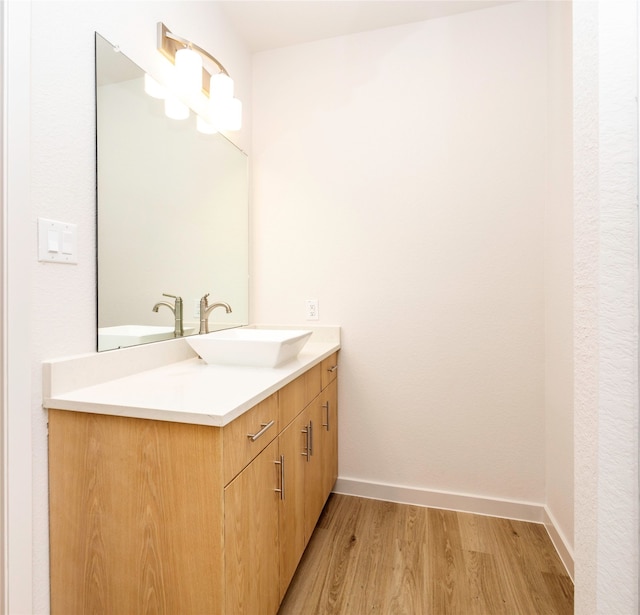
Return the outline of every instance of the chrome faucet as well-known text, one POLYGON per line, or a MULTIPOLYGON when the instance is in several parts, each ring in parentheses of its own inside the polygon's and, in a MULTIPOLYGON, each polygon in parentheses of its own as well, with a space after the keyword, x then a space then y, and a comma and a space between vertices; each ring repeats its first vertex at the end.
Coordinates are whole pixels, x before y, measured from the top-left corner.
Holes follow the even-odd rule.
POLYGON ((157 313, 160 306, 167 306, 173 313, 175 318, 174 337, 180 337, 184 336, 183 319, 183 301, 181 297, 163 293, 163 296, 175 299, 174 305, 166 301, 160 301, 153 306, 152 310, 157 313))
POLYGON ((209 292, 200 299, 200 325, 199 334, 204 334, 209 333, 209 329, 208 318, 211 311, 217 307, 224 307, 227 314, 232 312, 230 305, 224 302, 217 302, 209 306, 208 303, 209 292))

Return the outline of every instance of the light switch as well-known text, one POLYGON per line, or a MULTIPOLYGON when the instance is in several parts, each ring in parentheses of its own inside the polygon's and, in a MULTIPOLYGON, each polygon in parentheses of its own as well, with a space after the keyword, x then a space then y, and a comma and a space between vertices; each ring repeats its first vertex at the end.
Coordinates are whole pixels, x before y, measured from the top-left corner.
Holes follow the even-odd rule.
POLYGON ((75 234, 69 230, 65 230, 62 234, 62 253, 66 255, 71 255, 74 253, 75 243, 75 234))
POLYGON ((59 250, 59 237, 60 235, 58 231, 49 229, 48 232, 48 252, 52 252, 57 253, 59 250))
POLYGON ((44 262, 54 262, 66 264, 77 264, 77 225, 42 218, 38 218, 38 260, 44 262))

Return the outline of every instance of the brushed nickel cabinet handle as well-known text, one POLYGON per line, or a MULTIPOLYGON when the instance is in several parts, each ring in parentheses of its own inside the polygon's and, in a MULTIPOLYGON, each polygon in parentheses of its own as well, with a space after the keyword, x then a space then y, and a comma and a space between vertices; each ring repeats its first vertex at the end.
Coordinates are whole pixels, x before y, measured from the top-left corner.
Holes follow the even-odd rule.
POLYGON ((274 425, 275 421, 271 420, 270 422, 261 424, 261 428, 257 433, 253 434, 247 434, 247 437, 253 442, 255 441, 265 433, 268 429, 274 425))
POLYGON ((280 494, 280 499, 283 500, 285 499, 285 460, 284 455, 280 455, 280 461, 274 461, 274 463, 280 466, 280 488, 276 488, 274 491, 280 494))
POLYGON ((305 428, 301 430, 301 434, 305 434, 305 446, 304 450, 301 455, 306 457, 306 460, 309 461, 311 448, 310 445, 310 427, 311 423, 305 426, 305 428))
POLYGON ((337 364, 329 368, 328 369, 327 371, 331 373, 336 372, 338 370, 338 366, 337 364))
POLYGON ((309 455, 313 455, 313 424, 310 420, 309 425, 308 432, 309 444, 308 448, 309 452, 309 455))
POLYGON ((330 431, 330 403, 328 400, 327 403, 322 405, 322 408, 326 409, 327 414, 326 415, 326 423, 323 423, 323 425, 326 429, 326 431, 330 431))

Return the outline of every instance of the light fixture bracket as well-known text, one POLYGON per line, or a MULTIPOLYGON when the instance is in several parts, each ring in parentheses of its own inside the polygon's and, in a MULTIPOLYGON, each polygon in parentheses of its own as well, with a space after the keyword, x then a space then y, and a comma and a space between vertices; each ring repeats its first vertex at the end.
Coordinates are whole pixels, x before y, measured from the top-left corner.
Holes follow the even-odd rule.
MULTIPOLYGON (((212 62, 217 67, 219 72, 229 76, 228 72, 222 64, 213 56, 205 50, 196 44, 188 40, 178 36, 171 32, 164 23, 158 21, 157 28, 157 46, 159 51, 171 62, 175 65, 175 55, 177 51, 186 47, 199 53, 212 62)), ((209 95, 211 74, 203 67, 202 90, 209 95)))

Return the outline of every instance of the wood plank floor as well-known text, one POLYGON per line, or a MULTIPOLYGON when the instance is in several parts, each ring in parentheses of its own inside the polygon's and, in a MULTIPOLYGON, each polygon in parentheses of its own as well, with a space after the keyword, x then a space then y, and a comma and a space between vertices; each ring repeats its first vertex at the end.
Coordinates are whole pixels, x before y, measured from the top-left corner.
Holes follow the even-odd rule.
POLYGON ((557 555, 543 525, 332 494, 329 499, 279 611, 279 615, 450 615, 560 615, 573 613, 573 585, 557 555))

